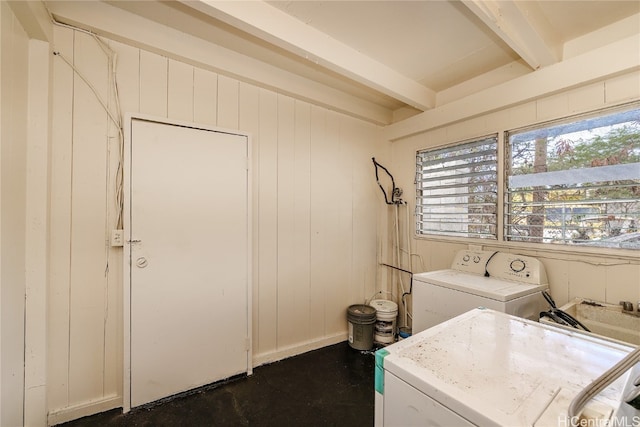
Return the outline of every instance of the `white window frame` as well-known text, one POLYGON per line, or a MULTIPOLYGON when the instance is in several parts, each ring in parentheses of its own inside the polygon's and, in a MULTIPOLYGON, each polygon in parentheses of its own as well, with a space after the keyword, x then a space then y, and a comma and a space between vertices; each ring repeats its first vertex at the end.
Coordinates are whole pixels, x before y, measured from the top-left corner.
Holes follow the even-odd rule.
POLYGON ((457 237, 486 240, 496 240, 499 227, 499 180, 500 166, 499 134, 495 133, 486 136, 470 139, 431 149, 417 150, 416 155, 416 235, 422 237, 436 237, 440 236, 457 237), (475 193, 464 190, 470 186, 459 182, 453 183, 436 174, 428 176, 427 168, 440 164, 444 166, 439 171, 433 168, 433 172, 446 174, 453 172, 449 177, 458 177, 464 179, 469 179, 480 174, 493 176, 489 182, 495 191, 482 193, 493 199, 482 203, 476 203, 472 206, 483 210, 470 213, 468 209, 470 205, 465 201, 475 193), (481 151, 482 156, 493 154, 481 162, 467 162, 475 158, 470 153, 456 155, 456 160, 462 161, 464 166, 493 167, 493 171, 461 171, 453 164, 438 163, 437 156, 462 150, 489 146, 493 149, 481 151), (439 204, 430 206, 434 209, 430 210, 426 200, 441 200, 439 204), (470 217, 481 218, 489 218, 490 222, 476 222, 470 217), (478 231, 469 230, 476 225, 478 231))
MULTIPOLYGON (((547 245, 583 248, 604 247, 610 249, 639 249, 637 239, 630 243, 618 242, 609 235, 601 220, 597 227, 589 226, 591 230, 595 229, 595 240, 583 230, 589 225, 576 226, 574 218, 581 218, 581 224, 591 218, 603 217, 610 227, 614 220, 620 222, 623 234, 629 232, 631 226, 640 228, 640 214, 635 207, 629 215, 612 216, 610 211, 589 216, 588 212, 600 206, 624 202, 611 202, 609 198, 603 201, 588 197, 589 191, 606 188, 608 184, 586 184, 600 175, 602 180, 614 174, 618 181, 640 180, 640 163, 622 163, 614 161, 610 164, 593 164, 589 167, 536 172, 523 175, 511 175, 512 162, 511 155, 512 148, 511 135, 530 135, 547 130, 552 136, 557 129, 559 135, 567 135, 571 126, 581 129, 579 125, 617 114, 632 113, 633 117, 640 114, 640 104, 633 104, 601 110, 587 114, 565 118, 505 132, 504 137, 505 160, 503 164, 505 173, 504 188, 504 212, 501 220, 504 241, 511 243, 537 243, 547 245), (517 236, 510 217, 514 216, 512 207, 518 204, 524 207, 533 209, 532 205, 542 206, 544 211, 527 214, 540 217, 544 214, 542 225, 535 225, 531 227, 542 227, 543 234, 531 236, 533 228, 521 227, 526 233, 522 236, 517 236), (574 191, 586 194, 584 199, 565 200, 565 202, 541 200, 522 201, 522 196, 517 200, 510 199, 510 193, 515 193, 517 188, 527 188, 533 199, 534 192, 561 195, 559 187, 563 187, 564 194, 574 191), (554 210, 560 209, 561 224, 556 226, 551 216, 554 210), (544 190, 536 190, 530 186, 537 183, 540 188, 547 186, 544 190), (572 218, 569 231, 566 222, 567 216, 572 218), (563 134, 558 130, 564 127, 563 134), (628 218, 633 218, 635 222, 631 222, 628 218), (572 232, 574 237, 568 237, 572 232)), ((631 197, 630 204, 640 203, 640 199, 631 197)), ((522 221, 523 213, 518 219, 522 221)))

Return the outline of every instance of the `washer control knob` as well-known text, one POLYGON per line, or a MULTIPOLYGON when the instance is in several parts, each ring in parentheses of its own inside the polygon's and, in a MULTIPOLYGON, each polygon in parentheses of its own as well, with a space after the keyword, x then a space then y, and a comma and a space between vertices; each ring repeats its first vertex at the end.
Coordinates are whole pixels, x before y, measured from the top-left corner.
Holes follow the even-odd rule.
POLYGON ((512 261, 511 260, 510 266, 511 270, 517 273, 522 271, 525 269, 526 265, 524 261, 520 259, 516 259, 512 261))

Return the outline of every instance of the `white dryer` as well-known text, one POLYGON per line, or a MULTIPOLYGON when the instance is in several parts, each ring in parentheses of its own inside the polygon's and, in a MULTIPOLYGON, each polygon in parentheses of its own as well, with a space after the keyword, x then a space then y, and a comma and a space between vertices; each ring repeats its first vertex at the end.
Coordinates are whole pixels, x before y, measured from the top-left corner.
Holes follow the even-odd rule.
POLYGON ((444 426, 532 426, 539 427, 558 426, 639 426, 640 414, 636 401, 630 399, 640 378, 640 362, 627 371, 619 371, 615 380, 588 402, 578 419, 569 419, 567 410, 577 394, 633 351, 633 347, 486 309, 475 309, 377 351, 375 377, 375 427, 444 426))
POLYGON ((548 289, 546 272, 543 264, 537 258, 514 254, 492 251, 461 250, 456 254, 450 269, 415 274, 413 278, 412 301, 413 318, 412 329, 414 334, 436 325, 477 307, 483 307, 537 321, 541 312, 549 308, 541 292, 548 289))

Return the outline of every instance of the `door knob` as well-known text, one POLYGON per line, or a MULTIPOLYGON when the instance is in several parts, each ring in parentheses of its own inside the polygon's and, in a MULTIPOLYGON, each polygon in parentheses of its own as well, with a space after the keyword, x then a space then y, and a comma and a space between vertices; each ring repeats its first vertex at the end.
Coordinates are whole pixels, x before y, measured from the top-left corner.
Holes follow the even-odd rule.
POLYGON ((144 257, 138 257, 136 261, 136 266, 140 268, 145 268, 148 264, 148 260, 144 257))

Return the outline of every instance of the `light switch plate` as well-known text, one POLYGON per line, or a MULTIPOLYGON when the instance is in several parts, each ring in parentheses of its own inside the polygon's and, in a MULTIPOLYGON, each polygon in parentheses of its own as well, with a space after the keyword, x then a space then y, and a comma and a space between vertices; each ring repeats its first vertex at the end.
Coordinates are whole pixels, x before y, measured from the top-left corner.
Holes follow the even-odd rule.
POLYGON ((124 230, 112 230, 111 235, 111 246, 114 247, 120 247, 124 246, 124 230))

